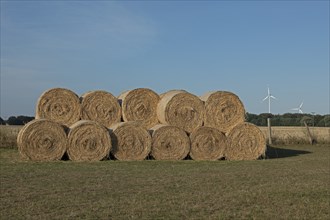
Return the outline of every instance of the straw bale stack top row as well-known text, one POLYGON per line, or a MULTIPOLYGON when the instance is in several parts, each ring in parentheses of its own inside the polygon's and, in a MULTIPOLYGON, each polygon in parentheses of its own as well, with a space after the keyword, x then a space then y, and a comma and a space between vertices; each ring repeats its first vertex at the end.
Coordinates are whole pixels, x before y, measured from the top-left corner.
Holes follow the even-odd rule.
POLYGON ((80 97, 71 90, 63 88, 54 88, 46 91, 39 97, 36 108, 36 119, 49 119, 64 125, 69 126, 80 120, 89 120, 96 121, 108 128, 119 122, 138 121, 143 126, 148 129, 160 123, 164 124, 177 126, 190 133, 200 126, 205 126, 215 128, 224 133, 228 133, 234 126, 245 121, 245 110, 243 104, 237 95, 231 92, 221 91, 209 92, 200 97, 183 90, 172 90, 159 95, 150 89, 146 88, 138 88, 133 90, 125 91, 117 97, 106 91, 91 91, 84 94, 80 97))

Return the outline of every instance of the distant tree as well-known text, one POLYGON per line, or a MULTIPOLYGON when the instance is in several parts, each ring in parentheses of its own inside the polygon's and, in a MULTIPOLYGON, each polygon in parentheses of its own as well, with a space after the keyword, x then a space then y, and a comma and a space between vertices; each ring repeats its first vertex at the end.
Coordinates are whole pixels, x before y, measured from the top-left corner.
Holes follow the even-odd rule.
POLYGON ((292 118, 292 113, 286 113, 282 115, 282 117, 287 118, 292 118))
POLYGON ((264 126, 265 122, 263 122, 263 120, 259 115, 248 113, 246 113, 246 121, 250 123, 254 124, 258 126, 264 126))
POLYGON ((0 125, 5 125, 6 124, 5 120, 3 120, 0 116, 0 125))
POLYGON ((312 117, 308 116, 303 116, 300 121, 300 124, 303 125, 304 125, 304 122, 308 123, 306 124, 310 126, 313 124, 313 120, 312 117))
POLYGON ((258 120, 259 126, 267 126, 267 119, 269 118, 273 118, 274 116, 273 114, 269 113, 261 113, 260 115, 259 113, 259 118, 258 120))
POLYGON ((324 122, 326 127, 330 127, 330 115, 326 115, 324 118, 324 122))
POLYGON ((246 121, 249 122, 250 122, 255 119, 258 118, 258 115, 249 113, 247 111, 246 116, 246 121))
POLYGON ((316 125, 316 126, 321 127, 330 127, 330 115, 325 115, 316 125))
POLYGON ((312 116, 314 120, 314 124, 316 127, 319 123, 324 117, 324 116, 317 114, 319 115, 316 115, 312 116))
POLYGON ((288 117, 282 117, 281 120, 281 126, 293 126, 295 120, 288 117))
POLYGON ((23 125, 23 122, 16 117, 14 116, 10 116, 7 121, 7 124, 10 125, 23 125))
POLYGON ((254 124, 258 126, 267 126, 267 118, 271 118, 271 125, 274 126, 304 126, 304 121, 306 121, 309 126, 310 126, 314 125, 319 127, 330 126, 330 115, 314 115, 310 114, 292 113, 286 113, 282 115, 279 114, 275 115, 267 113, 263 113, 259 114, 260 115, 250 113, 246 113, 246 121, 254 124), (314 123, 313 122, 314 119, 314 123))
POLYGON ((35 117, 25 116, 19 116, 16 118, 22 122, 22 124, 25 124, 35 119, 33 118, 35 117))
POLYGON ((280 115, 273 115, 273 118, 271 120, 271 125, 274 126, 281 126, 281 120, 282 122, 281 117, 280 115))
POLYGON ((275 116, 273 114, 269 113, 262 113, 258 116, 261 117, 265 119, 269 118, 273 118, 275 116))

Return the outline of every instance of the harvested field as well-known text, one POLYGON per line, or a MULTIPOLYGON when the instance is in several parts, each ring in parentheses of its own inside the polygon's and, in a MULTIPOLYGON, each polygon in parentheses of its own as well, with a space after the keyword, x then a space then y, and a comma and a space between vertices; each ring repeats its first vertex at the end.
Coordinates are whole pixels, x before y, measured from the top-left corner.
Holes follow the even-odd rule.
POLYGON ((19 125, 0 125, 0 148, 17 148, 17 136, 20 130, 23 126, 19 125))
MULTIPOLYGON (((271 128, 272 130, 272 138, 273 144, 305 144, 309 143, 309 141, 306 128, 302 126, 303 127, 289 127, 275 126, 271 128)), ((309 127, 310 131, 314 139, 316 139, 317 143, 324 144, 330 144, 330 128, 328 127, 309 127)), ((269 137, 267 133, 268 129, 267 127, 259 127, 263 133, 265 137, 269 137)))

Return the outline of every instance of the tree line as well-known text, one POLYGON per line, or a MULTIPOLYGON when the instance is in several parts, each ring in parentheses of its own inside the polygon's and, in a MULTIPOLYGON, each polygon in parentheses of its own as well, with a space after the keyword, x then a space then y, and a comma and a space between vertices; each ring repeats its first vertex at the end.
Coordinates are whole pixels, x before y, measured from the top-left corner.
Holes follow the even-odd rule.
MULTIPOLYGON (((300 126, 304 125, 304 120, 309 126, 324 127, 330 127, 330 114, 324 115, 318 115, 294 113, 276 114, 275 115, 267 113, 258 114, 246 113, 246 121, 254 124, 258 126, 267 126, 267 118, 271 117, 271 122, 272 126, 300 126)), ((0 124, 3 125, 7 124, 8 125, 23 125, 34 119, 34 117, 28 116, 10 116, 6 121, 0 117, 0 124)))
POLYGON ((271 118, 271 125, 274 126, 303 126, 305 121, 309 126, 322 127, 330 127, 330 114, 324 115, 314 115, 310 114, 294 113, 276 114, 275 115, 267 113, 263 113, 258 115, 257 114, 247 113, 246 116, 246 120, 249 122, 254 124, 258 126, 267 126, 267 118, 271 118))
POLYGON ((4 120, 1 116, 0 119, 0 125, 23 125, 34 119, 34 117, 26 116, 11 116, 6 120, 4 120))

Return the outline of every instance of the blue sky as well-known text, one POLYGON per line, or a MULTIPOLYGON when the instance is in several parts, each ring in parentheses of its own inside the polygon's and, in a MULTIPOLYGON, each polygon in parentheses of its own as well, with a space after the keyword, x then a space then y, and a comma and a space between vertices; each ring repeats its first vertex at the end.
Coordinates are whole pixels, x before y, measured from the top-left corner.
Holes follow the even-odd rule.
POLYGON ((272 102, 272 113, 279 114, 290 112, 304 101, 303 111, 308 113, 329 114, 329 1, 5 1, 1 0, 1 100, 0 116, 5 119, 12 115, 34 115, 36 102, 42 92, 53 87, 67 87, 79 95, 91 90, 107 90, 116 96, 126 90, 143 87, 150 88, 159 93, 174 89, 184 89, 198 96, 212 90, 224 90, 233 92, 239 96, 248 112, 257 114, 268 111, 268 103, 260 101, 267 95, 267 85, 269 85, 272 93, 278 100, 272 102))

